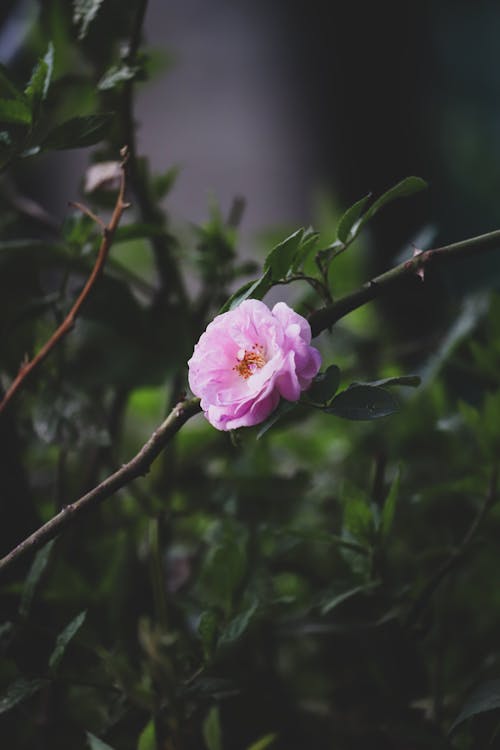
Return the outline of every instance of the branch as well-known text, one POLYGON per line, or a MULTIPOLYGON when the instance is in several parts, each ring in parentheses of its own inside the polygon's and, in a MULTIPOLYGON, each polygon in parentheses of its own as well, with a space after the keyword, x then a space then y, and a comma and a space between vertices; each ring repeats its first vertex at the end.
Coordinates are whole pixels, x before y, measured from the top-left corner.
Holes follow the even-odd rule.
POLYGON ((185 422, 200 411, 199 399, 195 398, 179 402, 139 451, 131 460, 97 486, 73 503, 66 506, 56 515, 19 544, 0 561, 0 575, 15 562, 29 553, 35 552, 69 526, 73 525, 86 513, 93 509, 120 489, 140 476, 147 474, 152 463, 185 422))
POLYGON ((498 471, 496 467, 492 473, 487 494, 477 514, 459 546, 441 565, 436 571, 410 609, 405 619, 405 626, 410 627, 416 624, 429 603, 434 593, 444 578, 462 562, 473 540, 478 529, 489 510, 494 503, 497 497, 498 479, 498 471))
POLYGON ((341 318, 370 301, 381 296, 395 287, 403 284, 411 278, 423 279, 425 274, 430 268, 480 253, 500 248, 500 229, 496 231, 438 248, 415 254, 414 257, 404 262, 384 273, 370 280, 357 290, 312 313, 309 317, 313 337, 317 336, 322 331, 329 328, 341 318))
MULTIPOLYGON (((124 211, 130 205, 124 201, 125 185, 125 173, 126 150, 123 150, 124 158, 122 165, 121 183, 117 199, 109 224, 103 227, 103 235, 95 264, 80 294, 65 319, 33 359, 23 363, 0 403, 0 415, 28 377, 46 358, 52 350, 70 331, 74 326, 75 320, 97 280, 101 274, 113 240, 114 234, 124 211)), ((75 204, 86 212, 93 216, 87 209, 75 204)))

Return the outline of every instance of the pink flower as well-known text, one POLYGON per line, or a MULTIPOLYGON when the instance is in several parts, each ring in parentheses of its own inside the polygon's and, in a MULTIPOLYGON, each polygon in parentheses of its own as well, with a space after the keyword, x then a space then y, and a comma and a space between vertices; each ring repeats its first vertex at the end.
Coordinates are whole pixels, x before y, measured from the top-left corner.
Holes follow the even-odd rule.
POLYGON ((189 362, 189 385, 194 394, 201 398, 201 406, 209 422, 218 430, 228 430, 257 424, 265 420, 277 406, 281 397, 290 401, 298 401, 301 392, 309 387, 321 364, 320 352, 310 345, 311 330, 308 322, 281 301, 271 310, 261 301, 250 299, 242 302, 237 308, 217 316, 202 335, 189 362))

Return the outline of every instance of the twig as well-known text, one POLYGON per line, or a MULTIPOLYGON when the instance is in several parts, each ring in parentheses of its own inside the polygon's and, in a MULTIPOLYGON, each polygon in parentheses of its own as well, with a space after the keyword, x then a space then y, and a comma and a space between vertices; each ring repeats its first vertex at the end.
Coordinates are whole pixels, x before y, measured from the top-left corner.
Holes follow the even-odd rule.
POLYGON ((357 290, 339 299, 331 304, 312 313, 309 318, 313 336, 317 336, 322 331, 329 328, 340 319, 361 306, 378 297, 411 278, 418 280, 422 273, 426 273, 429 268, 445 263, 490 250, 499 249, 500 245, 500 229, 490 233, 417 254, 412 258, 367 282, 357 290))
POLYGON ((419 596, 413 604, 408 613, 405 620, 405 626, 410 627, 416 624, 429 603, 434 593, 444 578, 462 562, 478 529, 490 508, 494 503, 497 497, 498 479, 498 469, 494 467, 486 497, 477 514, 459 546, 452 553, 440 566, 428 582, 419 596))
POLYGON ((97 486, 73 503, 66 506, 55 516, 25 539, 0 561, 0 574, 25 555, 36 551, 66 528, 73 525, 85 514, 138 477, 146 474, 155 459, 166 445, 188 419, 200 411, 199 399, 195 398, 178 403, 161 425, 151 436, 136 455, 127 463, 97 486))
MULTIPOLYGON (((124 199, 126 182, 125 175, 126 149, 123 154, 121 183, 117 199, 109 224, 103 228, 103 235, 95 264, 80 294, 65 319, 32 360, 23 363, 0 403, 0 415, 28 377, 38 365, 42 363, 55 346, 65 337, 74 326, 75 320, 102 271, 111 246, 115 232, 124 211, 130 204, 126 203, 124 199)), ((85 209, 83 211, 101 223, 89 210, 85 209)))

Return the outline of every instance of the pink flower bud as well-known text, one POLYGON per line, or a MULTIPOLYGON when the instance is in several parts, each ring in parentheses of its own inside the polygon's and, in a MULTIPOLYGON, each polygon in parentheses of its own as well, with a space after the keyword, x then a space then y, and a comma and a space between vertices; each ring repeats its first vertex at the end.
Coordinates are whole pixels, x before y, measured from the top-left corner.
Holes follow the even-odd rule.
POLYGON ((281 397, 290 401, 297 401, 302 391, 307 389, 320 368, 321 356, 317 349, 310 346, 311 330, 308 321, 282 302, 277 303, 271 311, 262 301, 250 299, 242 302, 237 308, 217 316, 208 326, 195 347, 193 355, 189 361, 189 384, 193 393, 201 399, 201 406, 208 421, 218 430, 229 430, 262 423, 277 406, 281 397))

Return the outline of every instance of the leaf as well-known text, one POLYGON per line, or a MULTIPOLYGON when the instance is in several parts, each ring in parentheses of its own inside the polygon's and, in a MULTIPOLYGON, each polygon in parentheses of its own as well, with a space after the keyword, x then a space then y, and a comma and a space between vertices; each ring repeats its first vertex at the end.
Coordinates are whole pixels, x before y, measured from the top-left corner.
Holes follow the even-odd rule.
POLYGON ((315 378, 311 386, 305 394, 308 399, 313 402, 319 404, 328 404, 333 398, 338 388, 340 381, 340 369, 335 365, 330 365, 324 372, 320 372, 315 378))
POLYGON ((207 750, 222 750, 222 737, 218 707, 214 706, 209 710, 208 714, 203 723, 202 732, 203 730, 203 736, 207 750))
POLYGON ((17 87, 11 79, 9 72, 5 66, 0 63, 0 93, 4 94, 8 94, 15 99, 24 100, 25 96, 21 90, 17 87))
POLYGON ((266 271, 258 280, 248 282, 238 289, 226 302, 219 311, 219 314, 232 310, 239 306, 243 301, 249 298, 260 299, 268 292, 272 285, 271 276, 270 271, 266 271))
POLYGON ((286 277, 287 273, 291 270, 294 257, 300 246, 301 240, 304 234, 304 230, 302 227, 273 248, 265 259, 264 266, 264 271, 269 273, 272 281, 277 281, 286 277))
POLYGON ((236 643, 244 634, 248 628, 258 608, 258 601, 254 598, 247 609, 232 619, 222 633, 218 641, 218 647, 230 645, 236 643))
POLYGON ((364 208, 367 202, 371 197, 371 193, 369 193, 359 200, 346 210, 342 216, 337 227, 337 237, 340 242, 345 243, 348 239, 350 234, 354 236, 356 232, 356 223, 361 215, 364 208))
POLYGON ((42 101, 46 100, 53 72, 54 62, 54 46, 50 41, 46 53, 38 62, 34 68, 29 82, 24 93, 31 103, 33 113, 42 101))
POLYGON ((383 539, 387 539, 392 527, 395 513, 396 506, 399 494, 400 484, 400 472, 399 468, 392 483, 381 513, 380 526, 381 534, 383 539))
POLYGON ((16 99, 0 99, 0 123, 12 123, 16 124, 29 125, 32 120, 32 115, 30 110, 24 102, 16 99))
POLYGON ((57 638, 55 647, 49 659, 49 667, 51 671, 54 671, 58 666, 69 644, 83 624, 86 616, 86 611, 82 611, 67 625, 57 638))
POLYGON ((231 608, 232 595, 240 582, 244 572, 246 563, 246 550, 241 541, 231 536, 227 536, 210 549, 202 573, 201 584, 210 604, 218 604, 222 606, 227 614, 231 608))
POLYGON ((88 743, 90 750, 115 750, 111 746, 90 732, 86 732, 87 743, 88 743))
POLYGON ((152 181, 152 189, 157 200, 161 200, 162 198, 166 197, 174 185, 179 173, 179 167, 175 165, 166 171, 166 172, 153 176, 152 181))
POLYGON ((401 385, 401 386, 418 387, 421 383, 421 378, 417 375, 404 375, 400 376, 397 376, 364 383, 355 383, 355 385, 360 385, 376 387, 389 387, 401 385))
POLYGON ((214 611, 210 610, 206 610, 201 614, 197 629, 202 641, 204 654, 206 659, 210 659, 213 653, 217 631, 218 619, 214 611))
POLYGON ((152 718, 146 725, 142 731, 139 737, 137 746, 137 750, 156 750, 157 745, 156 741, 156 737, 154 721, 152 718))
POLYGON ((384 206, 398 198, 410 196, 427 188, 427 183, 421 178, 414 176, 410 176, 398 183, 387 191, 372 204, 365 214, 362 220, 363 224, 371 218, 384 206))
POLYGON ((115 65, 108 69, 100 80, 97 85, 98 90, 102 91, 111 90, 120 84, 126 81, 133 80, 141 70, 139 66, 130 66, 125 63, 119 65, 115 65))
POLYGON ((85 116, 78 116, 70 119, 50 131, 41 144, 42 148, 47 149, 55 149, 60 150, 84 147, 93 145, 104 139, 108 131, 110 125, 114 117, 114 113, 103 113, 85 116))
POLYGON ((500 680, 489 680, 478 686, 467 699, 459 714, 453 722, 448 731, 450 735, 461 723, 474 716, 489 711, 500 708, 500 680))
POLYGON ((375 581, 358 586, 326 599, 321 606, 321 614, 324 615, 331 611, 345 601, 361 593, 364 593, 371 590, 376 586, 380 585, 380 581, 375 581))
POLYGON ((104 0, 73 0, 73 23, 80 27, 78 37, 80 40, 84 39, 88 32, 89 27, 94 20, 104 0))
POLYGON ((333 399, 330 405, 322 411, 343 418, 353 420, 371 420, 391 415, 399 410, 399 406, 392 394, 381 388, 368 385, 352 385, 333 399))
POLYGON ((274 733, 270 733, 260 738, 260 739, 248 746, 247 750, 264 750, 272 745, 276 739, 277 739, 278 735, 274 733))
POLYGON ((34 593, 42 575, 47 565, 55 540, 51 540, 41 549, 38 552, 29 571, 24 585, 19 608, 19 615, 24 618, 29 612, 34 593))
POLYGON ((261 425, 257 434, 257 441, 273 426, 280 420, 289 413, 297 406, 297 402, 290 402, 282 399, 274 411, 261 425))
POLYGON ((19 678, 7 688, 6 692, 0 699, 0 714, 10 711, 14 706, 30 697, 40 690, 48 681, 40 679, 28 680, 23 678, 19 678))

